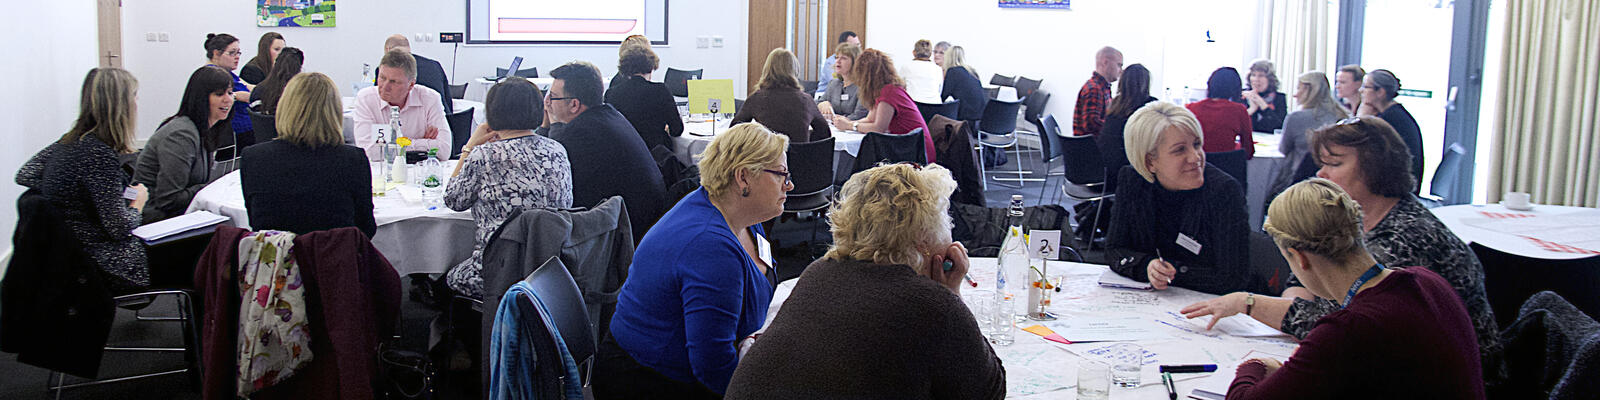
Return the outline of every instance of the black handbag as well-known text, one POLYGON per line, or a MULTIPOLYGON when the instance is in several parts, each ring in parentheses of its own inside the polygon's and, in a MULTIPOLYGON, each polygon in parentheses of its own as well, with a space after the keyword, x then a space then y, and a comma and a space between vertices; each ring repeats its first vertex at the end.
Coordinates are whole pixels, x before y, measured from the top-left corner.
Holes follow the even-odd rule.
POLYGON ((427 355, 417 352, 384 347, 379 353, 380 369, 380 392, 383 399, 396 400, 409 399, 432 400, 436 395, 434 385, 437 373, 427 355))

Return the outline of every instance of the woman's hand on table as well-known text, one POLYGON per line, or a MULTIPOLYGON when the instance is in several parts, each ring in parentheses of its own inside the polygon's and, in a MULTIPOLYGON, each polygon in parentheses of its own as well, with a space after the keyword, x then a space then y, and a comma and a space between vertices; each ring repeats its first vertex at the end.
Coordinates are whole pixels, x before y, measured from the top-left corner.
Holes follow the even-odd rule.
POLYGON ((959 296, 961 287, 969 270, 970 262, 965 247, 959 242, 955 242, 945 247, 942 254, 936 253, 928 258, 929 265, 927 265, 928 276, 940 284, 948 288, 959 296), (947 261, 951 262, 952 268, 946 272, 943 265, 947 261))
POLYGON ((1155 290, 1165 290, 1175 277, 1178 270, 1168 263, 1158 258, 1150 261, 1147 266, 1147 273, 1148 281, 1155 290))
POLYGON ((833 125, 838 129, 842 131, 848 131, 853 130, 852 122, 855 122, 850 120, 845 116, 835 115, 833 118, 833 125))
POLYGON ((1214 316, 1205 328, 1210 331, 1220 319, 1246 312, 1245 300, 1248 295, 1243 292, 1235 292, 1208 300, 1194 303, 1179 310, 1185 317, 1191 319, 1209 315, 1214 316))
POLYGON ((134 199, 131 199, 130 203, 130 207, 135 209, 142 210, 148 199, 148 188, 142 184, 135 184, 129 187, 134 190, 136 194, 134 199))
POLYGON ((1282 363, 1276 359, 1270 358, 1254 358, 1245 362, 1250 363, 1258 363, 1263 365, 1266 370, 1264 378, 1269 377, 1282 367, 1282 363))

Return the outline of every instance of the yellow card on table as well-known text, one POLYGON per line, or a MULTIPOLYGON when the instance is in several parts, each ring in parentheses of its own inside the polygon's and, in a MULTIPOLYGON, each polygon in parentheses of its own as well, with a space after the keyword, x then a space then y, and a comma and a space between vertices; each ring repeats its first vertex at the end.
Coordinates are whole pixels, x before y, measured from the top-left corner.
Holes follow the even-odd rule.
POLYGON ((1041 336, 1046 336, 1051 335, 1056 333, 1051 329, 1042 325, 1035 325, 1024 328, 1022 330, 1041 336))
POLYGON ((689 98, 688 103, 690 112, 699 114, 714 113, 731 114, 736 113, 734 96, 733 81, 729 79, 702 79, 687 81, 689 92, 689 98))

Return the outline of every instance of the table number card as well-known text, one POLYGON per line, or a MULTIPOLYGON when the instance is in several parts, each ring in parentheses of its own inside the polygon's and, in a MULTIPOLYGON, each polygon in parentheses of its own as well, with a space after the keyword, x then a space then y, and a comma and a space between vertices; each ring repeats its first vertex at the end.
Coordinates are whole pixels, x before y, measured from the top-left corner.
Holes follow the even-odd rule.
POLYGON ((1031 256, 1048 260, 1060 260, 1059 248, 1060 244, 1061 231, 1057 230, 1032 230, 1029 234, 1029 251, 1031 256))

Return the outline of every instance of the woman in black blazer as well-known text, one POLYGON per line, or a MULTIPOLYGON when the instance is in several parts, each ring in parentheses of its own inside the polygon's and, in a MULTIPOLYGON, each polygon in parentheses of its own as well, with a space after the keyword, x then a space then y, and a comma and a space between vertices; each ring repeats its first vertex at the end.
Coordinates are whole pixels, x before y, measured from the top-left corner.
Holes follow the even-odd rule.
POLYGON ((681 136, 684 124, 678 113, 674 97, 663 83, 649 81, 650 76, 660 63, 657 56, 648 46, 634 46, 623 50, 619 60, 619 80, 604 94, 604 101, 610 104, 630 122, 643 140, 647 149, 662 146, 672 150, 671 137, 681 136))
POLYGON ((300 234, 343 227, 356 227, 371 238, 375 233, 370 172, 365 154, 361 149, 344 144, 342 135, 343 109, 336 84, 323 73, 301 73, 289 81, 279 102, 276 123, 279 134, 277 139, 246 148, 242 155, 240 176, 251 227, 260 230, 280 230, 300 234))

